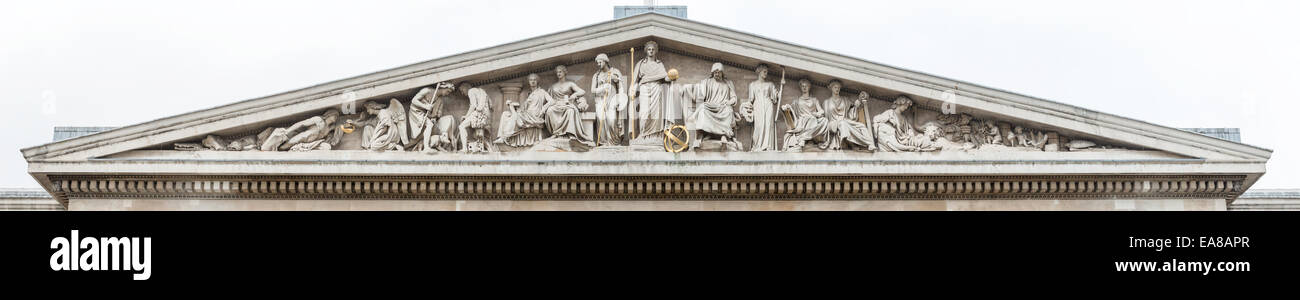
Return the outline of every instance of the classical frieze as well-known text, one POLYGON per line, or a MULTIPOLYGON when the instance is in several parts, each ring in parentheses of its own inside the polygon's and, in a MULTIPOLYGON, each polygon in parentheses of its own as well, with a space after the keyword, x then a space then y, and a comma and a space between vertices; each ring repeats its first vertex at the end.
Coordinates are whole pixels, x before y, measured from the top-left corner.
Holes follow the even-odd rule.
POLYGON ((696 22, 646 14, 520 41, 116 129, 108 132, 22 149, 29 173, 61 202, 102 199, 269 199, 577 199, 655 200, 768 199, 1036 199, 1049 202, 1059 199, 1113 200, 1118 199, 1233 199, 1262 176, 1271 151, 1060 103, 881 64, 696 22))
POLYGON ((959 106, 940 112, 919 106, 911 95, 894 95, 891 101, 871 97, 866 84, 852 83, 857 89, 847 89, 844 81, 832 79, 822 86, 805 77, 793 81, 794 95, 785 95, 786 73, 783 67, 777 80, 772 80, 774 68, 763 62, 749 68, 737 63, 671 50, 662 51, 653 39, 641 47, 645 56, 637 60, 635 49, 625 55, 630 68, 626 75, 605 52, 591 60, 592 76, 570 75, 566 64, 553 66, 554 79, 548 86, 540 74, 530 72, 522 83, 513 78, 497 78, 498 82, 447 81, 419 89, 410 99, 359 99, 361 112, 343 114, 335 107, 286 126, 272 126, 240 136, 209 135, 198 141, 174 144, 175 150, 208 151, 294 151, 349 150, 440 152, 493 152, 538 151, 585 152, 597 147, 630 147, 644 151, 848 151, 870 156, 872 152, 993 151, 1074 151, 1092 148, 1120 148, 993 118, 976 118, 959 106), (350 135, 359 135, 359 143, 341 144, 350 135), (750 80, 737 87, 736 78, 750 80), (679 133, 664 133, 676 126, 679 133), (588 82, 586 90, 579 80, 588 82))

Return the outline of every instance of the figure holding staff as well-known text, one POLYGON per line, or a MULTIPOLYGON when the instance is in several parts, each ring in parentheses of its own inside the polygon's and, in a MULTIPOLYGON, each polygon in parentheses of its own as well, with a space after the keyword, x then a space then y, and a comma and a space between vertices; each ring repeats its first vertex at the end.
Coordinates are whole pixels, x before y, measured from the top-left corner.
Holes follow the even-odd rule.
POLYGON ((619 112, 625 109, 627 98, 622 87, 622 75, 619 70, 610 66, 608 56, 602 53, 596 57, 597 71, 593 76, 591 91, 596 103, 597 133, 598 135, 596 139, 597 145, 604 145, 608 146, 621 144, 623 126, 618 121, 619 112))

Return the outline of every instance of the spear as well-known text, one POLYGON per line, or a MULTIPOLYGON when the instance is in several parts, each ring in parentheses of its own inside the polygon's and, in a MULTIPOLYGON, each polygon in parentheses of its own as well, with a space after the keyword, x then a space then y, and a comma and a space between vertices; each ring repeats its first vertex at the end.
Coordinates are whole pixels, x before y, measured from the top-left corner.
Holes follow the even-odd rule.
MULTIPOLYGON (((784 112, 780 110, 781 97, 783 93, 784 84, 781 84, 778 88, 778 93, 777 98, 774 104, 775 108, 774 111, 777 112, 774 121, 774 127, 776 120, 780 120, 782 115, 784 112)), ((785 69, 783 65, 782 68, 781 82, 785 82, 785 69)), ((791 116, 787 122, 788 127, 793 128, 793 119, 790 119, 794 116, 791 116)))
MULTIPOLYGON (((635 88, 633 88, 626 92, 629 98, 628 116, 629 141, 636 138, 636 131, 634 119, 635 115, 635 88)), ((631 77, 634 81, 629 83, 629 87, 635 87, 638 85, 635 81, 639 80, 636 75, 635 66, 635 47, 629 48, 630 56, 630 71, 632 75, 631 77)))

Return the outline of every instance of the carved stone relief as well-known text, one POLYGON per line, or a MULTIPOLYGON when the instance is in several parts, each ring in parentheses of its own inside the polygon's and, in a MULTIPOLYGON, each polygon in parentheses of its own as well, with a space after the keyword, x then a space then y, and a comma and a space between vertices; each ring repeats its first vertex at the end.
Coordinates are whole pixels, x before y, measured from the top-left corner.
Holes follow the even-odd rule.
POLYGON ((692 143, 695 147, 740 151, 743 147, 735 138, 735 130, 739 123, 739 113, 733 110, 733 106, 738 102, 737 93, 731 80, 726 79, 722 63, 715 63, 711 66, 710 77, 692 85, 687 90, 694 94, 689 98, 693 100, 693 110, 685 116, 688 130, 697 130, 698 133, 692 143))
POLYGON ((408 141, 402 147, 414 151, 432 152, 437 151, 450 151, 454 149, 455 141, 458 137, 455 133, 453 126, 456 117, 444 113, 444 106, 449 100, 447 96, 452 93, 455 89, 450 83, 440 83, 431 88, 423 88, 412 98, 408 115, 409 133, 408 141))
POLYGON ((646 56, 635 64, 629 92, 634 99, 630 114, 629 134, 633 137, 631 144, 655 146, 663 143, 663 131, 668 120, 664 114, 670 91, 670 86, 668 78, 668 70, 658 56, 658 44, 654 41, 650 41, 645 44, 644 49, 646 56))
POLYGON ((597 145, 613 146, 622 144, 625 128, 624 124, 626 119, 627 93, 627 87, 623 85, 626 81, 619 69, 610 66, 610 60, 607 55, 602 53, 596 57, 597 70, 591 80, 591 92, 595 101, 597 123, 595 127, 597 132, 597 145))
POLYGON ((543 127, 546 123, 545 119, 544 108, 549 96, 540 86, 540 76, 534 73, 527 75, 528 89, 519 95, 519 87, 502 85, 502 93, 505 98, 505 108, 500 119, 496 143, 500 143, 513 147, 530 147, 543 139, 543 127), (522 103, 516 101, 523 97, 522 103))
POLYGON ((355 122, 363 125, 362 138, 362 147, 367 150, 378 151, 405 151, 404 145, 409 143, 406 115, 401 103, 396 99, 390 99, 387 106, 374 102, 366 102, 363 106, 366 110, 365 114, 355 122))
POLYGON ((774 68, 762 63, 752 68, 726 68, 738 65, 660 49, 653 40, 642 47, 644 57, 635 57, 636 52, 618 54, 618 61, 603 53, 585 63, 554 65, 554 79, 533 73, 522 79, 507 79, 476 86, 466 81, 457 86, 444 82, 417 90, 409 101, 364 99, 362 112, 343 116, 338 109, 329 109, 296 122, 271 125, 254 132, 204 136, 201 140, 174 144, 175 150, 250 151, 368 150, 373 151, 464 152, 473 153, 529 151, 581 152, 604 147, 664 151, 664 129, 684 125, 690 137, 688 151, 828 151, 877 152, 993 151, 1077 151, 1094 148, 1117 148, 1001 120, 974 117, 968 112, 945 114, 925 107, 918 113, 917 103, 909 95, 890 95, 892 102, 871 97, 864 85, 851 83, 850 96, 843 96, 846 83, 833 78, 822 87, 805 78, 798 80, 792 95, 783 95, 786 84, 784 67, 778 80, 769 79, 774 68), (569 76, 570 66, 591 77, 569 76), (742 78, 745 89, 737 89, 733 78, 742 78), (616 65, 628 67, 627 76, 616 65))
POLYGON ((748 96, 741 106, 740 111, 745 122, 752 123, 752 138, 750 151, 757 152, 778 150, 777 139, 778 133, 776 128, 777 106, 780 102, 781 89, 777 86, 783 87, 786 83, 783 74, 780 82, 776 85, 766 80, 770 67, 765 64, 759 64, 755 71, 757 79, 750 83, 748 87, 748 96))
POLYGON ((490 117, 491 113, 489 104, 491 101, 484 90, 480 88, 474 87, 469 82, 464 82, 460 84, 459 88, 468 98, 470 102, 469 108, 465 114, 458 128, 461 143, 459 152, 495 152, 495 146, 490 142, 488 134, 490 129, 491 121, 490 117))
POLYGON ((587 92, 575 82, 566 78, 567 72, 567 67, 563 65, 555 66, 556 81, 549 90, 550 99, 544 107, 547 128, 553 139, 565 139, 588 146, 594 146, 595 144, 589 129, 584 126, 581 117, 581 112, 589 107, 588 102, 585 96, 587 92))

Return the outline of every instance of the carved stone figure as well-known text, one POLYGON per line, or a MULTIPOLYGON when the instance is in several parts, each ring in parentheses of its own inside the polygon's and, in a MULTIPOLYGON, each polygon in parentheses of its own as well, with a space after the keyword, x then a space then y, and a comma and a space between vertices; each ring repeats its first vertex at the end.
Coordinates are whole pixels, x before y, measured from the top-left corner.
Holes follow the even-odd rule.
POLYGON ((596 104, 596 116, 599 121, 598 137, 599 145, 617 145, 621 144, 624 129, 623 123, 619 122, 619 113, 625 110, 627 101, 626 91, 622 85, 624 81, 621 72, 617 69, 610 66, 608 56, 602 53, 596 57, 597 71, 592 77, 591 91, 596 104))
POLYGON ((386 107, 382 104, 372 101, 368 101, 362 105, 366 110, 364 115, 356 120, 347 120, 351 124, 364 124, 361 146, 365 149, 373 151, 404 151, 403 145, 409 141, 407 134, 407 115, 403 106, 397 99, 391 99, 386 107))
POLYGON ((1022 146, 1021 142, 1021 138, 1020 134, 1023 134, 1023 129, 1016 130, 1020 126, 1009 126, 1006 137, 1007 141, 1007 145, 1014 147, 1018 147, 1022 146))
MULTIPOLYGON (((209 135, 201 141, 201 146, 214 150, 228 150, 228 144, 225 139, 219 136, 215 135, 209 135)), ((274 128, 267 128, 270 129, 274 128)))
POLYGON ((563 64, 554 68, 558 81, 549 88, 550 100, 545 106, 545 110, 547 126, 553 137, 567 137, 586 145, 593 146, 594 142, 591 135, 583 125, 580 112, 586 109, 588 105, 584 96, 586 92, 578 86, 578 84, 566 79, 567 69, 563 64), (572 104, 577 100, 577 105, 572 104))
POLYGON ((968 114, 944 114, 937 117, 937 121, 941 127, 946 138, 956 143, 968 143, 975 144, 978 142, 973 138, 978 130, 974 129, 972 125, 973 117, 968 114))
POLYGON ((295 127, 299 127, 296 129, 306 128, 288 140, 285 144, 281 145, 282 150, 300 151, 323 150, 330 150, 334 148, 342 138, 343 133, 337 123, 338 118, 340 114, 337 109, 329 109, 321 116, 311 118, 298 123, 289 129, 290 132, 296 132, 295 127))
POLYGON ((689 147, 698 147, 700 144, 700 135, 697 129, 698 125, 694 119, 696 110, 698 106, 702 105, 704 94, 698 91, 702 86, 698 83, 680 83, 676 81, 676 76, 669 76, 670 83, 667 89, 669 96, 665 97, 668 102, 665 109, 668 113, 664 116, 666 124, 677 125, 684 125, 690 133, 689 147))
POLYGON ((1002 134, 1002 139, 1000 144, 1005 145, 1009 147, 1014 147, 1018 145, 1015 142, 1016 139, 1012 131, 1012 127, 1009 123, 1003 122, 997 122, 998 132, 1002 134))
MULTIPOLYGON (((823 107, 826 111, 826 136, 820 148, 828 150, 837 150, 846 146, 845 142, 856 145, 866 150, 876 150, 874 135, 867 125, 857 120, 859 116, 858 110, 867 110, 865 99, 861 96, 857 101, 850 102, 839 95, 842 87, 842 82, 833 79, 828 85, 832 95, 824 101, 823 107)), ((867 100, 870 97, 863 92, 867 100)))
MULTIPOLYGON (((765 80, 769 70, 768 65, 761 64, 755 69, 758 79, 750 83, 748 90, 748 98, 742 103, 741 108, 742 115, 746 121, 753 123, 753 137, 751 151, 772 151, 779 150, 776 141, 776 107, 779 103, 779 94, 777 86, 765 80)), ((783 86, 785 82, 783 77, 779 84, 783 86)))
POLYGON ((970 143, 960 143, 950 140, 945 136, 943 126, 938 122, 933 121, 925 123, 922 127, 922 136, 914 142, 916 147, 923 150, 918 151, 956 150, 967 150, 971 149, 975 146, 970 143))
POLYGON ((669 69, 668 74, 665 80, 668 82, 666 101, 664 108, 665 113, 663 116, 666 126, 675 125, 684 125, 689 128, 694 128, 694 122, 690 117, 695 110, 700 97, 695 90, 698 84, 694 83, 681 83, 677 81, 680 77, 676 69, 669 69))
POLYGON ((283 151, 292 149, 296 151, 323 150, 328 150, 339 141, 340 135, 331 136, 336 130, 335 122, 340 114, 337 109, 330 109, 320 116, 315 116, 296 123, 286 128, 276 128, 259 148, 263 151, 283 151), (330 142, 325 144, 326 137, 331 137, 330 142))
POLYGON ((891 108, 876 116, 872 120, 875 128, 879 151, 894 152, 909 152, 932 151, 937 150, 930 139, 924 134, 919 133, 914 129, 910 118, 906 112, 912 106, 913 101, 905 96, 898 96, 891 108))
POLYGON ((208 135, 198 143, 174 143, 174 150, 189 151, 211 150, 222 151, 246 151, 259 150, 261 144, 265 142, 270 136, 276 128, 268 127, 259 134, 249 135, 232 141, 217 135, 208 135))
MULTIPOLYGON (((218 149, 206 148, 203 143, 185 142, 180 143, 173 143, 173 150, 184 151, 190 151, 213 150, 225 150, 223 149, 218 149)), ((209 135, 208 137, 213 137, 213 135, 209 135)))
POLYGON ((695 124, 691 118, 702 95, 695 91, 699 83, 683 83, 678 81, 679 77, 676 69, 670 69, 668 77, 665 79, 669 82, 666 93, 668 94, 665 98, 667 102, 664 106, 666 114, 663 116, 666 124, 677 125, 684 125, 689 128, 694 128, 695 124))
POLYGON ((1066 142, 1068 147, 1068 141, 1066 137, 1060 136, 1054 132, 1048 132, 1046 135, 1046 141, 1043 147, 1043 151, 1049 152, 1053 152, 1060 151, 1062 142, 1066 142))
POLYGON ((633 129, 636 133, 633 144, 643 144, 658 145, 663 143, 663 133, 665 121, 664 106, 668 104, 665 98, 668 93, 667 71, 663 64, 656 56, 658 48, 658 44, 652 40, 645 44, 646 58, 637 62, 634 67, 635 72, 630 82, 632 86, 629 90, 636 99, 633 129))
POLYGON ((1043 150, 1048 140, 1048 133, 1043 131, 1037 130, 1029 130, 1027 136, 1023 135, 1021 136, 1027 140, 1025 140, 1023 146, 1033 148, 1039 150, 1043 150))
POLYGON ((807 141, 817 139, 824 139, 827 133, 825 112, 816 98, 811 96, 811 81, 802 78, 799 82, 801 94, 800 98, 789 104, 781 105, 781 111, 789 111, 794 120, 794 126, 787 131, 783 139, 785 151, 797 152, 802 150, 807 141))
POLYGON ((259 150, 262 151, 278 151, 279 146, 286 142, 289 138, 289 131, 285 128, 274 128, 270 136, 260 145, 259 150))
POLYGON ((462 82, 459 86, 463 94, 468 97, 469 102, 469 106, 463 119, 458 127, 461 143, 460 152, 471 152, 470 141, 471 136, 475 139, 476 150, 491 152, 495 151, 493 144, 486 142, 488 132, 490 124, 490 100, 486 92, 480 88, 474 87, 468 82, 462 82))
POLYGON ((743 147, 734 138, 734 127, 736 123, 736 114, 732 108, 738 100, 732 81, 726 79, 722 63, 714 63, 711 68, 711 77, 703 80, 695 86, 695 92, 700 103, 696 107, 689 118, 694 121, 694 127, 710 139, 717 138, 723 144, 738 150, 743 147))
POLYGON ((1086 149, 1091 148, 1097 146, 1096 143, 1086 140, 1070 140, 1067 145, 1068 149, 1072 151, 1086 149))
POLYGON ((268 127, 258 134, 254 135, 249 135, 229 142, 226 147, 226 150, 233 151, 248 151, 259 150, 260 145, 266 141, 274 131, 274 128, 268 127))
POLYGON ((1030 138, 1027 134, 1022 126, 1015 125, 1017 126, 1012 126, 1012 130, 1009 134, 1009 138, 1014 146, 1021 147, 1031 147, 1030 138))
POLYGON ((996 122, 991 121, 984 122, 985 127, 986 125, 985 134, 986 138, 985 143, 988 144, 1001 145, 1003 140, 1000 129, 996 124, 996 122))
POLYGON ((524 99, 522 104, 508 100, 506 104, 507 109, 501 116, 501 123, 498 129, 498 138, 493 143, 502 143, 515 147, 522 147, 534 145, 543 138, 543 127, 546 123, 544 107, 549 100, 549 94, 540 87, 540 77, 536 74, 527 75, 528 89, 527 95, 524 99))
MULTIPOLYGON (((960 145, 962 149, 987 148, 1051 151, 1058 151, 1065 142, 1059 142, 1056 133, 1026 127, 1006 122, 994 120, 977 120, 966 114, 947 114, 938 116, 935 122, 941 128, 942 136, 955 145, 960 145)), ((943 149, 953 149, 957 147, 943 147, 943 149)))
POLYGON ((408 111, 408 120, 410 131, 408 144, 402 145, 409 150, 429 152, 440 149, 445 149, 449 145, 453 145, 455 117, 449 114, 444 115, 443 108, 447 100, 447 96, 452 93, 455 88, 449 83, 443 82, 436 84, 434 88, 423 88, 412 98, 410 107, 408 111))

